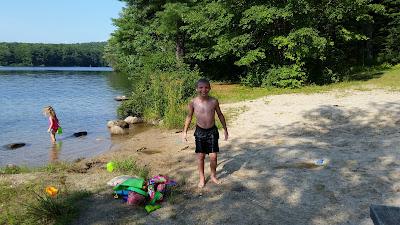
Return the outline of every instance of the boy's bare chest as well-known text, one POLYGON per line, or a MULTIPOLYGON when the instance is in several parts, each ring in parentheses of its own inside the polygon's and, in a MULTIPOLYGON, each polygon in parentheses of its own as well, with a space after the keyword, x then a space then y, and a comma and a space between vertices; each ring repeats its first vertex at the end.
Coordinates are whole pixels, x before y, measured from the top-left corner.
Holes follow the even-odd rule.
POLYGON ((196 103, 194 106, 194 110, 195 114, 199 115, 200 114, 213 114, 215 111, 215 105, 210 102, 205 102, 207 103, 196 103))

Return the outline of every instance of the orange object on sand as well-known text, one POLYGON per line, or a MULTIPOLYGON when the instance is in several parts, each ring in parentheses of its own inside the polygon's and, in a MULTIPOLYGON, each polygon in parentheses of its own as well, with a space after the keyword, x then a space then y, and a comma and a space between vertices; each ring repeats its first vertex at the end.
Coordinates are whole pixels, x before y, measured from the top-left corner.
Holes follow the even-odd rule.
POLYGON ((52 197, 56 196, 58 193, 58 189, 52 186, 47 186, 45 190, 48 195, 52 197))

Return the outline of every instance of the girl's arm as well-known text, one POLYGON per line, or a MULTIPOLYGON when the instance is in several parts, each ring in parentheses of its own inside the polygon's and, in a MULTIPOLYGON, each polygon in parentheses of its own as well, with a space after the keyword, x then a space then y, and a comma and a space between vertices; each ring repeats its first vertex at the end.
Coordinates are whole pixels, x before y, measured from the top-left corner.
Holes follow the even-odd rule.
POLYGON ((49 127, 47 132, 50 132, 52 127, 53 127, 53 120, 50 116, 49 118, 49 127))

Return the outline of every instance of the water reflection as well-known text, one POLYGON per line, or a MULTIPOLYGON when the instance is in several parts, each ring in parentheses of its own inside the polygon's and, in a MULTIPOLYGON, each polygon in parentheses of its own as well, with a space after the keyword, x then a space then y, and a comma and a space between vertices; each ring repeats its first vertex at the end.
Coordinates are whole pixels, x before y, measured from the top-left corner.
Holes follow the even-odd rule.
POLYGON ((107 75, 107 79, 109 86, 110 86, 116 90, 120 91, 125 94, 123 95, 128 95, 131 93, 132 89, 132 82, 129 78, 129 75, 124 73, 120 73, 114 72, 112 73, 108 73, 107 75))
POLYGON ((59 154, 60 154, 63 142, 61 141, 59 141, 55 144, 51 145, 49 153, 49 162, 52 163, 57 162, 59 159, 59 154))

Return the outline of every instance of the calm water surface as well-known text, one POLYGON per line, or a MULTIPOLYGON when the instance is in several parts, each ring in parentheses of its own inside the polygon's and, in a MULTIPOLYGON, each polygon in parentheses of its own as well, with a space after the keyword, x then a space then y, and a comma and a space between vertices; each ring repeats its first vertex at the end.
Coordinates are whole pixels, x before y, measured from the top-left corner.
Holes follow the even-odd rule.
POLYGON ((12 72, 8 68, 0 67, 0 167, 10 163, 21 165, 33 166, 46 164, 51 161, 72 160, 83 157, 90 157, 109 150, 112 145, 112 141, 106 126, 107 121, 117 118, 116 109, 119 103, 114 100, 115 96, 128 93, 131 85, 126 76, 110 72, 110 68, 59 68, 29 68, 29 72, 23 68, 14 68, 12 72), (50 138, 47 132, 48 120, 42 113, 42 107, 52 105, 55 109, 64 133, 57 137, 58 141, 56 145, 50 144, 50 138), (15 150, 5 150, 4 145, 15 142, 24 142, 28 145, 15 150), (88 135, 81 138, 72 137, 73 132, 87 131, 88 135))

